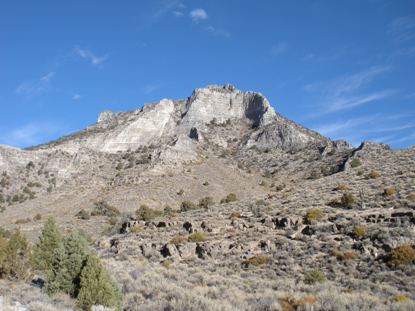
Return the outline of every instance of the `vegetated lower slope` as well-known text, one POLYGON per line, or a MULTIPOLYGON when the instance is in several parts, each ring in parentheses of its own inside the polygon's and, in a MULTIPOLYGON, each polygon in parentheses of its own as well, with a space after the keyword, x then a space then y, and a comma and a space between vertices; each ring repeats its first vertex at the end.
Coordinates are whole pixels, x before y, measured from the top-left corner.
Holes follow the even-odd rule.
MULTIPOLYGON (((97 251, 122 291, 125 310, 304 310, 410 310, 414 308, 414 285, 415 267, 413 258, 415 214, 415 148, 396 150, 382 144, 365 142, 357 149, 342 141, 334 142, 276 114, 261 94, 239 91, 228 85, 197 89, 189 99, 145 105, 143 109, 127 113, 102 113, 97 124, 88 129, 54 142, 26 150, 0 147, 1 189, 0 205, 2 209, 0 225, 7 229, 19 228, 34 242, 47 216, 54 215, 62 231, 81 229, 91 235, 92 247, 97 251)), ((9 289, 6 296, 7 302, 14 297, 29 307, 31 302, 9 289)), ((31 297, 41 294, 19 284, 31 297)), ((61 305, 71 306, 70 301, 60 300, 61 305)), ((43 299, 44 303, 52 310, 51 302, 43 299)))

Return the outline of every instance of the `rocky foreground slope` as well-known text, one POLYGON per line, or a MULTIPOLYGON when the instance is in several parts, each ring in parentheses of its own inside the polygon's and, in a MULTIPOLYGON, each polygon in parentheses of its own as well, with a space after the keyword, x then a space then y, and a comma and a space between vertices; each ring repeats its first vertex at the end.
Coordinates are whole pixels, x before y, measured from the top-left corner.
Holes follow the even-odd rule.
MULTIPOLYGON (((260 93, 239 91, 230 85, 197 88, 189 98, 182 100, 162 100, 158 103, 145 104, 141 110, 120 113, 102 112, 96 123, 81 131, 49 143, 24 150, 0 145, 0 225, 7 229, 19 228, 34 241, 47 215, 54 215, 63 230, 82 229, 91 236, 92 244, 113 274, 124 295, 124 308, 130 310, 413 310, 415 306, 415 258, 406 258, 404 246, 413 250, 415 237, 415 147, 393 150, 386 145, 367 142, 356 148, 343 141, 333 141, 280 116, 260 93), (118 217, 89 216, 98 207, 116 207, 121 212, 118 217), (394 252, 404 251, 399 263, 392 261, 394 252)), ((53 311, 54 304, 26 285, 20 285, 24 290, 18 292, 5 283, 0 283, 7 304, 14 299, 36 311, 34 300, 39 299, 53 311)), ((60 297, 57 309, 71 308, 71 301, 60 297)))

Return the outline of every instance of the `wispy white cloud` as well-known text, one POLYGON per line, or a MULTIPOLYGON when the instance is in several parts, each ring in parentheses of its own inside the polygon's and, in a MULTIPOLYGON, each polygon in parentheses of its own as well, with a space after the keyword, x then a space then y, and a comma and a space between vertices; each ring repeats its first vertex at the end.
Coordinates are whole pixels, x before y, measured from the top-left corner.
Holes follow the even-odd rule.
POLYGON ((391 35, 392 39, 398 43, 402 43, 410 41, 415 38, 415 17, 413 16, 403 16, 398 18, 393 21, 388 25, 387 30, 388 34, 391 35))
POLYGON ((397 144, 407 142, 413 140, 415 140, 415 131, 413 131, 413 132, 407 135, 401 136, 399 138, 397 137, 394 139, 388 140, 387 142, 391 144, 397 144))
POLYGON ((145 94, 149 94, 154 92, 159 89, 159 85, 155 84, 148 84, 143 87, 142 88, 143 93, 145 94))
POLYGON ((200 8, 198 8, 191 11, 190 11, 189 15, 192 20, 197 23, 208 18, 208 14, 207 13, 204 9, 200 8))
POLYGON ((0 136, 0 142, 3 144, 9 145, 17 147, 27 147, 43 143, 50 139, 54 136, 61 133, 63 129, 59 124, 46 122, 33 122, 21 126, 8 132, 3 132, 0 136))
POLYGON ((74 94, 72 98, 73 100, 77 101, 81 99, 83 97, 79 94, 74 94))
POLYGON ((80 57, 89 61, 92 65, 96 66, 104 62, 108 59, 108 55, 101 56, 99 57, 94 54, 94 53, 87 49, 82 49, 78 47, 75 47, 74 50, 75 55, 79 56, 80 57))
POLYGON ((166 16, 166 15, 171 13, 177 17, 183 16, 184 15, 183 10, 187 7, 179 0, 164 0, 159 3, 158 7, 154 13, 149 15, 149 22, 152 23, 157 21, 161 19, 166 16))
POLYGON ((305 61, 309 61, 314 59, 315 58, 315 54, 313 53, 308 53, 302 57, 301 60, 305 61))
POLYGON ((312 128, 323 135, 332 137, 341 134, 345 135, 350 131, 355 129, 357 127, 377 119, 379 115, 375 115, 373 116, 363 117, 359 118, 355 118, 347 120, 341 120, 334 122, 319 125, 312 128))
POLYGON ((282 41, 277 43, 272 46, 270 51, 271 55, 276 56, 282 54, 287 51, 288 47, 288 44, 285 42, 282 41))
POLYGON ((179 11, 172 11, 172 14, 177 17, 183 17, 185 14, 183 12, 179 11))
POLYGON ((212 34, 212 35, 227 38, 228 38, 232 35, 227 31, 222 29, 219 29, 211 25, 210 24, 207 28, 206 26, 206 30, 212 34))
POLYGON ((17 86, 16 90, 15 88, 15 93, 19 95, 23 95, 29 98, 37 96, 42 94, 50 90, 50 83, 54 77, 55 76, 55 72, 50 72, 36 80, 26 81, 17 86))
POLYGON ((356 107, 369 103, 383 99, 392 95, 397 92, 394 90, 386 90, 382 91, 371 93, 367 95, 357 96, 338 96, 333 98, 328 109, 325 110, 325 113, 331 113, 356 107))
POLYGON ((309 116, 311 117, 315 117, 344 110, 353 108, 389 97, 398 91, 389 89, 362 93, 361 90, 368 86, 376 78, 392 70, 392 68, 388 66, 375 66, 366 70, 353 74, 342 76, 333 80, 308 84, 304 86, 304 90, 311 93, 317 94, 321 103, 320 111, 309 116))
POLYGON ((415 129, 415 123, 406 115, 402 114, 390 115, 376 114, 362 117, 346 119, 339 119, 332 122, 319 124, 310 127, 323 135, 336 139, 345 139, 350 141, 354 146, 364 140, 368 140, 389 143, 396 143, 401 142, 395 138, 404 136, 406 141, 410 139, 406 136, 407 130, 415 129), (403 124, 404 119, 410 120, 403 124))

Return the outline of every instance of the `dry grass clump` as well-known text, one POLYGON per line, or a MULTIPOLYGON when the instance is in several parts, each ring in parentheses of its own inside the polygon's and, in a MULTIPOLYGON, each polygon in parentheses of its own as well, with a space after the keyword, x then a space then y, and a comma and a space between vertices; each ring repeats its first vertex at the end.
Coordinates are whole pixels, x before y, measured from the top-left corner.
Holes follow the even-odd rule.
POLYGON ((201 199, 200 198, 198 205, 200 208, 207 209, 211 206, 214 205, 214 201, 212 197, 205 197, 201 199))
POLYGON ((227 196, 220 201, 221 204, 225 203, 229 203, 234 202, 238 200, 236 195, 233 193, 229 193, 227 196))
POLYGON ((348 251, 344 251, 338 258, 343 261, 347 261, 356 259, 356 254, 355 252, 351 250, 346 250, 348 251))
POLYGON ((173 244, 177 246, 178 245, 182 244, 186 241, 187 241, 188 238, 184 235, 178 235, 174 236, 170 241, 170 244, 173 244))
POLYGON ((131 233, 137 233, 141 231, 142 229, 142 227, 140 225, 136 224, 132 226, 129 231, 131 233))
POLYGON ((79 219, 85 220, 89 220, 90 219, 90 215, 86 210, 82 209, 76 214, 76 217, 79 219))
POLYGON ((230 216, 230 218, 241 218, 241 215, 239 211, 231 211, 230 216))
POLYGON ((32 220, 29 218, 25 218, 27 219, 19 219, 15 221, 16 226, 17 225, 22 224, 26 224, 30 222, 32 220))
POLYGON ((270 260, 271 259, 267 256, 262 254, 257 254, 243 261, 243 265, 248 266, 252 265, 253 266, 257 266, 268 263, 270 260))
POLYGON ((375 179, 379 177, 380 175, 380 173, 374 170, 373 170, 366 176, 371 179, 375 179))
POLYGON ((188 241, 191 242, 202 242, 206 240, 206 238, 204 234, 205 233, 199 232, 196 232, 192 233, 192 234, 188 236, 188 241))
POLYGON ((383 193, 384 196, 391 196, 395 194, 396 192, 396 188, 394 187, 386 187, 388 188, 384 188, 383 193))
POLYGON ((157 217, 159 217, 163 215, 163 211, 159 210, 152 209, 150 208, 146 205, 142 204, 139 209, 135 211, 136 216, 138 220, 149 221, 157 217))
POLYGON ((186 200, 181 203, 180 211, 183 212, 189 211, 192 210, 198 209, 199 207, 198 205, 190 201, 186 200))
POLYGON ((308 306, 313 305, 316 301, 317 299, 315 295, 311 294, 308 294, 300 298, 297 298, 290 296, 283 297, 278 299, 278 301, 282 309, 282 311, 291 311, 302 310, 308 306))
POLYGON ((395 295, 392 299, 393 302, 404 302, 409 300, 407 296, 403 294, 399 294, 395 295))
POLYGON ((350 163, 351 167, 353 168, 357 167, 361 165, 361 161, 357 158, 354 158, 350 163))
POLYGON ((343 206, 347 207, 351 207, 355 202, 356 201, 355 198, 352 193, 344 193, 340 201, 343 206))
POLYGON ((162 261, 161 260, 160 265, 167 269, 169 269, 171 265, 173 262, 171 260, 167 259, 167 260, 162 261))
POLYGON ((337 190, 342 191, 347 189, 347 187, 345 183, 339 182, 336 187, 335 190, 337 190))
POLYGON ((358 225, 354 227, 353 232, 353 236, 356 238, 361 238, 365 236, 366 236, 367 232, 367 226, 363 225, 358 225))
POLYGON ((403 245, 399 245, 393 249, 391 251, 388 256, 388 263, 394 266, 399 266, 411 264, 415 259, 415 251, 413 247, 411 245, 407 244, 401 244, 403 245))
POLYGON ((311 223, 322 220, 323 218, 323 211, 319 208, 312 208, 308 210, 305 216, 305 222, 310 224, 311 223))
POLYGON ((306 284, 313 285, 317 283, 322 283, 326 281, 326 278, 323 272, 320 270, 316 268, 316 269, 311 270, 306 273, 304 281, 306 284))
POLYGON ((91 211, 91 216, 100 216, 113 217, 117 217, 120 215, 120 211, 115 207, 110 205, 105 201, 101 200, 103 201, 96 202, 94 205, 94 208, 92 212, 91 211))

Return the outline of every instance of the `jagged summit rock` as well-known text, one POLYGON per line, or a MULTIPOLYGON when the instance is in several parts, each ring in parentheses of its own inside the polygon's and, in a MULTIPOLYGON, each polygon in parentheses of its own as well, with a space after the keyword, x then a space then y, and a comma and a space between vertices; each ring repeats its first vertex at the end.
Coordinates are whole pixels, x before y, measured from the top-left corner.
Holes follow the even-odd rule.
MULTIPOLYGON (((212 85, 202 88, 195 89, 190 97, 180 100, 163 99, 156 103, 146 103, 143 108, 133 111, 116 113, 109 111, 104 111, 99 114, 97 123, 84 130, 59 139, 50 143, 34 147, 35 150, 54 148, 74 153, 83 148, 87 148, 95 151, 111 153, 133 149, 144 146, 169 144, 177 140, 182 136, 191 137, 194 133, 198 133, 198 139, 193 142, 201 140, 215 131, 209 125, 233 124, 240 128, 240 140, 246 147, 294 149, 304 148, 310 144, 325 146, 334 146, 330 140, 287 119, 276 113, 268 101, 260 92, 244 92, 229 84, 224 85, 212 85)), ((219 145, 226 145, 226 133, 210 138, 219 145)))

